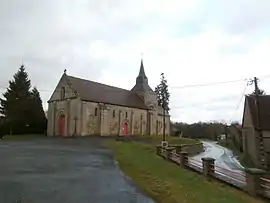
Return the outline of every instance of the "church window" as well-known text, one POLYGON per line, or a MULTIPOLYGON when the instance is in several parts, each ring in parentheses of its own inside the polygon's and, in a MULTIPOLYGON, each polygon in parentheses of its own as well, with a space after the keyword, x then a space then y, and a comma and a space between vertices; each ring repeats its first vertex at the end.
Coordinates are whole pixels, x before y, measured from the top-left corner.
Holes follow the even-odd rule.
POLYGON ((113 118, 115 118, 115 110, 113 110, 113 118))
POLYGON ((97 116, 97 108, 95 108, 95 116, 97 116))
POLYGON ((143 115, 141 115, 141 120, 143 120, 143 115))
POLYGON ((61 90, 61 99, 65 99, 65 87, 62 87, 61 90))
POLYGON ((126 119, 128 116, 128 112, 126 112, 126 119))

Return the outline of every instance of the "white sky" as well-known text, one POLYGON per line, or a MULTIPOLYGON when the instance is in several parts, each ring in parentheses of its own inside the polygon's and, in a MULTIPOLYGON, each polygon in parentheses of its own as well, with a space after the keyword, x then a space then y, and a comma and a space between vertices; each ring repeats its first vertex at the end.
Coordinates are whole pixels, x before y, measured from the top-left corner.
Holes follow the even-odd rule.
MULTIPOLYGON (((270 60, 268 56, 270 52, 270 1, 266 0, 188 0, 146 0, 117 0, 113 1, 105 0, 57 0, 38 1, 32 0, 10 0, 0 2, 0 88, 0 92, 4 91, 13 75, 17 70, 23 60, 33 85, 37 86, 41 93, 45 109, 50 96, 65 68, 68 74, 124 88, 131 89, 135 82, 139 70, 141 53, 143 53, 145 69, 150 85, 154 88, 159 82, 159 73, 164 72, 170 86, 171 100, 170 104, 172 120, 176 121, 189 122, 217 120, 222 121, 241 120, 243 107, 243 102, 239 103, 239 108, 236 110, 246 84, 245 78, 250 78, 256 76, 260 78, 259 87, 270 93, 270 60), (240 82, 217 84, 207 86, 178 88, 183 86, 235 80, 243 79, 240 82)), ((249 86, 245 93, 250 93, 253 87, 249 86)))

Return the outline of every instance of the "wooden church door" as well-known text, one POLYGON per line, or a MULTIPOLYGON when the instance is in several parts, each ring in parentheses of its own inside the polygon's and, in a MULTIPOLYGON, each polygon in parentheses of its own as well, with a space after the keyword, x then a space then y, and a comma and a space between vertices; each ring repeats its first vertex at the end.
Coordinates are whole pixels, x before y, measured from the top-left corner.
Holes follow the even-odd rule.
POLYGON ((59 117, 58 123, 59 133, 60 136, 65 136, 65 115, 63 114, 62 113, 59 117))
POLYGON ((126 122, 125 121, 122 125, 122 133, 120 134, 124 135, 127 135, 128 133, 128 126, 126 122))

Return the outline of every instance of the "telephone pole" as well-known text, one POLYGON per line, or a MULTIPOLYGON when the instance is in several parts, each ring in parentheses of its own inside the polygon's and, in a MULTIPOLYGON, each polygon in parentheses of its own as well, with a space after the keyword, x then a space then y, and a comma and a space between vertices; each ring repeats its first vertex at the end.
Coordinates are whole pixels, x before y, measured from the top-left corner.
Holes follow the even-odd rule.
POLYGON ((261 117, 260 112, 261 114, 260 108, 260 104, 258 82, 258 78, 256 77, 255 76, 252 82, 254 82, 255 92, 255 102, 256 108, 257 124, 257 128, 258 134, 257 138, 259 142, 259 156, 262 168, 265 168, 266 166, 265 154, 264 145, 263 135, 261 127, 261 123, 260 119, 261 117))
POLYGON ((225 141, 227 147, 228 145, 228 127, 226 123, 224 127, 225 141))

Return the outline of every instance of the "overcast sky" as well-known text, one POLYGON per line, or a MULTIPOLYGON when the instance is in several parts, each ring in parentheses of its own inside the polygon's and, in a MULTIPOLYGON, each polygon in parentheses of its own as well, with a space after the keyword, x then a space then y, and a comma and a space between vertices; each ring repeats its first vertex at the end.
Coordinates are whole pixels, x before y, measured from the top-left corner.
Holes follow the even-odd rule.
MULTIPOLYGON (((259 86, 270 93, 270 0, 136 0, 48 0, 44 1, 30 0, 0 0, 0 92, 4 91, 8 83, 23 61, 28 72, 33 86, 37 86, 41 93, 45 109, 47 109, 47 101, 66 67, 68 74, 128 89, 133 88, 139 69, 142 52, 145 68, 152 89, 159 83, 159 73, 164 72, 170 86, 171 100, 170 104, 172 120, 191 123, 197 121, 222 120, 228 122, 232 120, 241 120, 243 107, 243 101, 239 103, 246 84, 245 78, 250 78, 256 76, 260 78, 259 86), (231 81, 240 80, 235 82, 202 86, 192 86, 192 85, 231 81)), ((246 93, 251 93, 253 86, 246 87, 246 93)))

